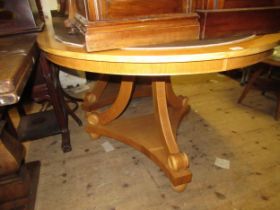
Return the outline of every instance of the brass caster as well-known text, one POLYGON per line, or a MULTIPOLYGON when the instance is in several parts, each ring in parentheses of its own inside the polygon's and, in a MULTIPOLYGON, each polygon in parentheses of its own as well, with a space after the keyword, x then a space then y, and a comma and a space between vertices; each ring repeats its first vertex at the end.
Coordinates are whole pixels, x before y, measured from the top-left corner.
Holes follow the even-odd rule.
POLYGON ((178 185, 176 186, 172 185, 172 189, 177 192, 182 192, 186 189, 187 185, 188 184, 180 184, 182 185, 178 185))
POLYGON ((184 169, 188 168, 189 164, 188 158, 186 154, 184 153, 179 153, 177 154, 169 155, 168 160, 168 164, 169 168, 175 171, 179 171, 180 169, 184 169))
POLYGON ((99 118, 97 113, 90 113, 89 115, 88 113, 87 120, 90 125, 97 125, 99 122, 99 118))
POLYGON ((96 140, 100 138, 102 136, 100 135, 95 133, 91 133, 89 134, 93 140, 96 140))

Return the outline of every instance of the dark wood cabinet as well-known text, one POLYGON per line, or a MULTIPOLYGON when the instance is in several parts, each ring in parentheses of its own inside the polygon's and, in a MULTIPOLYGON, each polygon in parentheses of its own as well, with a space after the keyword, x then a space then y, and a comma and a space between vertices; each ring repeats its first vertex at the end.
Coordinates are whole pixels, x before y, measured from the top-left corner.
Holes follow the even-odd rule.
POLYGON ((95 51, 119 48, 131 46, 137 46, 150 45, 164 43, 168 43, 173 41, 192 40, 198 39, 199 35, 199 24, 197 14, 188 14, 188 1, 182 0, 151 0, 147 1, 139 0, 113 0, 109 1, 101 0, 70 0, 70 21, 74 25, 85 35, 86 47, 88 51, 95 51))
POLYGON ((224 9, 243 8, 248 8, 265 7, 280 6, 280 0, 190 0, 192 9, 194 11, 197 9, 224 9))
POLYGON ((243 36, 247 35, 273 33, 280 31, 280 7, 261 7, 257 8, 235 9, 208 10, 196 10, 200 17, 200 22, 201 28, 200 39, 207 39, 222 38, 230 36, 243 36))
POLYGON ((42 8, 41 7, 40 0, 0 0, 0 36, 6 35, 24 33, 32 32, 41 31, 44 25, 43 18, 42 8))
POLYGON ((77 0, 75 1, 76 5, 78 13, 85 17, 87 13, 89 21, 104 20, 114 20, 122 18, 134 18, 146 16, 175 13, 185 13, 186 9, 187 1, 181 0, 151 0, 147 1, 139 0, 113 0, 109 1, 101 0, 96 0, 94 1, 90 0, 86 1, 77 0))

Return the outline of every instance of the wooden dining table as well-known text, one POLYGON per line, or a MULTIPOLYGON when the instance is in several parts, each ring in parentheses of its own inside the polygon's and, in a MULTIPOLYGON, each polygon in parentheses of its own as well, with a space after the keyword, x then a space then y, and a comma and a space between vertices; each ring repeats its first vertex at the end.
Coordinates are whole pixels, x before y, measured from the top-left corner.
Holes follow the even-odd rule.
POLYGON ((170 77, 176 75, 192 75, 226 71, 251 65, 260 62, 272 54, 274 48, 280 40, 280 33, 208 41, 183 42, 164 45, 141 47, 134 47, 115 50, 88 53, 85 49, 82 37, 67 34, 67 29, 63 27, 63 21, 54 20, 47 23, 44 31, 37 38, 38 45, 43 52, 40 59, 45 72, 45 78, 49 80, 50 86, 55 78, 49 76, 52 71, 56 71, 56 66, 61 66, 81 71, 96 73, 101 75, 93 88, 85 95, 83 107, 86 113, 87 124, 84 129, 95 139, 101 136, 107 136, 131 146, 144 154, 158 165, 168 178, 176 191, 183 191, 193 176, 189 170, 189 160, 187 154, 181 151, 176 141, 176 131, 181 121, 190 109, 188 98, 184 96, 177 96, 173 91, 170 77), (138 115, 130 117, 122 116, 133 97, 152 96, 154 113, 145 115, 138 115), (121 79, 115 96, 108 96, 107 92, 110 87, 110 79, 111 75, 119 75, 121 79), (106 108, 101 110, 97 108, 110 104, 106 108))

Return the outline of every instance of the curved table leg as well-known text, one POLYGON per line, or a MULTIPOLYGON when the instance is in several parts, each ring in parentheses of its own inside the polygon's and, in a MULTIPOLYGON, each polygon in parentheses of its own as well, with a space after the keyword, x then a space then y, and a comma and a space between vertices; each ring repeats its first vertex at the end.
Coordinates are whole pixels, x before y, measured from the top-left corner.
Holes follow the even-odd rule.
POLYGON ((108 84, 109 76, 107 75, 100 75, 97 80, 96 84, 94 86, 85 96, 83 106, 82 106, 85 111, 89 112, 94 109, 94 106, 98 100, 99 100, 108 84))
MULTIPOLYGON (((119 76, 100 75, 97 79, 96 83, 92 89, 86 93, 84 100, 84 102, 82 106, 84 111, 89 112, 102 107, 113 104, 116 98, 117 94, 116 90, 120 89, 119 88, 119 85, 115 79, 119 76)), ((134 98, 137 98, 151 96, 151 92, 150 85, 145 79, 143 80, 140 79, 140 81, 137 81, 137 85, 134 88, 133 95, 130 97, 134 98)))
POLYGON ((168 105, 172 106, 174 108, 179 109, 183 107, 181 106, 185 107, 189 106, 188 103, 188 97, 182 96, 178 96, 174 93, 170 79, 171 78, 167 78, 166 81, 166 93, 167 101, 168 105))
MULTIPOLYGON (((176 127, 172 127, 168 109, 168 103, 172 105, 173 108, 179 109, 183 112, 187 111, 188 107, 185 103, 183 99, 176 96, 173 91, 171 86, 170 81, 160 80, 160 79, 153 82, 152 86, 153 90, 153 93, 155 116, 157 123, 160 127, 163 138, 168 154, 167 160, 168 166, 171 170, 175 171, 186 170, 189 166, 189 162, 188 158, 186 154, 180 152, 176 140, 176 133, 177 125, 179 124, 180 120, 177 121, 176 127)), ((175 187, 179 190, 183 190, 186 185, 185 183, 175 187)))
MULTIPOLYGON (((115 101, 110 108, 105 111, 100 113, 96 112, 94 112, 88 113, 87 119, 90 124, 94 126, 98 124, 105 125, 117 118, 125 109, 127 106, 132 95, 132 92, 134 84, 134 77, 125 77, 122 81, 120 86, 119 93, 115 101)), ((97 134, 91 132, 91 136, 95 139, 101 137, 97 134)))
POLYGON ((186 185, 191 179, 191 174, 188 170, 188 160, 187 155, 179 150, 176 140, 176 130, 181 120, 189 109, 189 107, 183 97, 177 97, 172 90, 170 82, 167 78, 158 78, 152 81, 153 96, 154 102, 154 114, 150 114, 146 115, 128 118, 122 118, 121 115, 127 106, 131 98, 134 84, 134 78, 130 77, 125 77, 122 81, 118 96, 116 100, 110 108, 101 113, 95 112, 88 113, 87 118, 89 124, 87 125, 86 129, 94 138, 102 135, 110 137, 118 140, 135 148, 144 154, 152 160, 163 170, 170 180, 175 190, 180 191, 184 190, 186 185), (172 107, 168 107, 168 100, 172 107))

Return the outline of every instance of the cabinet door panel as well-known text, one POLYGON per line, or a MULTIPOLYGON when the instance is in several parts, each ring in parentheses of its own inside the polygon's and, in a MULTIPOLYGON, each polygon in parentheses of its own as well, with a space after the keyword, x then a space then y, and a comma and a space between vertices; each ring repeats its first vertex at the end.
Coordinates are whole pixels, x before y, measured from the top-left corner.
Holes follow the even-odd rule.
POLYGON ((149 1, 141 0, 99 0, 99 5, 101 5, 102 13, 102 19, 109 19, 128 18, 132 18, 142 16, 146 16, 159 14, 174 13, 179 13, 184 12, 185 5, 184 4, 185 0, 147 0, 149 1))

